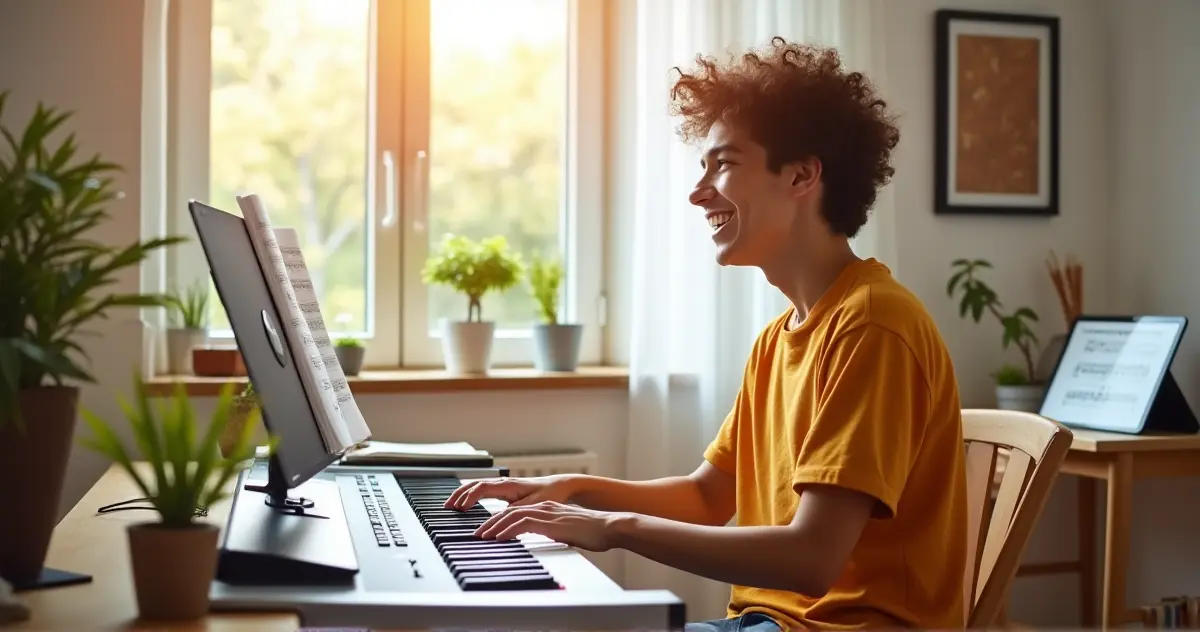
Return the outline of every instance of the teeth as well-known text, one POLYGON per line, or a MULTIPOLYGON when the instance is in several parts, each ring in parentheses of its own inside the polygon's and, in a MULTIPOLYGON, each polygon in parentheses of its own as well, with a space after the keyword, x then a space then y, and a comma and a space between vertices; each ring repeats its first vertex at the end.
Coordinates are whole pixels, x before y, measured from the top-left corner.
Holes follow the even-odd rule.
POLYGON ((719 228, 731 219, 734 215, 731 211, 726 213, 721 213, 713 215, 709 218, 710 226, 714 229, 719 228))

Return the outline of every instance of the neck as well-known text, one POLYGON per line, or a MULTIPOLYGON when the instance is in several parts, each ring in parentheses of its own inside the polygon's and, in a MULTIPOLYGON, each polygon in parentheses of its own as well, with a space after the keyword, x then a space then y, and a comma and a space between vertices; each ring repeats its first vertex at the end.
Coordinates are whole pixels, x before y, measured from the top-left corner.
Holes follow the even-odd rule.
POLYGON ((860 260, 851 248, 846 238, 834 238, 822 244, 810 246, 800 249, 801 255, 778 260, 761 268, 767 280, 784 294, 795 308, 797 313, 797 322, 803 321, 816 303, 826 292, 846 266, 860 260))

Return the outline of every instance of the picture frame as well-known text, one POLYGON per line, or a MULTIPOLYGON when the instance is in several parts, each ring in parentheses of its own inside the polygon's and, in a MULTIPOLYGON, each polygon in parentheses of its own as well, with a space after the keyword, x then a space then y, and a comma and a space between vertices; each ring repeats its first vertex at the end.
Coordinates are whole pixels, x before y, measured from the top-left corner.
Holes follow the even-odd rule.
POLYGON ((936 12, 935 149, 935 214, 1054 216, 1059 214, 1060 53, 1058 17, 1050 16, 943 9, 936 12))

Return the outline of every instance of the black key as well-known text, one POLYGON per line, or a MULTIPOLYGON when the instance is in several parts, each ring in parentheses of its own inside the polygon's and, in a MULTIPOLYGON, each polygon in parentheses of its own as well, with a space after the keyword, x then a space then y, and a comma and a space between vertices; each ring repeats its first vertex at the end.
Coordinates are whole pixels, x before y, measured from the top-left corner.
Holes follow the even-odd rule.
POLYGON ((443 552, 465 551, 498 550, 526 550, 524 544, 517 542, 500 542, 494 541, 483 540, 474 542, 466 542, 450 543, 440 547, 443 552))
POLYGON ((465 530, 463 531, 446 531, 436 532, 431 536, 434 546, 443 543, 471 541, 479 540, 478 536, 475 536, 473 530, 465 530))
POLYGON ((486 565, 471 565, 455 567, 451 567, 451 572, 456 578, 465 573, 490 570, 501 571, 536 570, 544 568, 538 563, 534 562, 522 562, 520 563, 510 563, 486 565))
POLYGON ((559 585, 548 573, 544 575, 514 578, 472 578, 460 580, 460 584, 464 591, 497 591, 520 590, 537 590, 558 589, 559 585))
POLYGON ((518 578, 534 576, 544 576, 549 574, 543 569, 524 569, 522 570, 492 570, 468 571, 460 574, 457 578, 461 585, 464 580, 479 578, 518 578))
POLYGON ((482 560, 515 560, 534 559, 532 555, 527 551, 500 551, 496 552, 462 553, 450 553, 442 556, 450 562, 459 561, 482 560))

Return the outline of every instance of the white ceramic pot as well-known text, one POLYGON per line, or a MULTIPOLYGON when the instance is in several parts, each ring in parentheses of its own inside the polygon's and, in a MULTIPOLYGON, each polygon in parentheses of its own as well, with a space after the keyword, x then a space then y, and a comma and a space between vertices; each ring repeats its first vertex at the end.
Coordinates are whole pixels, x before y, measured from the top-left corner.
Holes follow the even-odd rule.
POLYGON ((207 342, 207 330, 203 329, 179 328, 166 329, 167 355, 168 373, 172 375, 189 375, 193 374, 192 357, 192 349, 196 347, 203 347, 207 342))
POLYGON ((1032 384, 1028 385, 996 385, 997 408, 1004 410, 1012 410, 1036 413, 1040 411, 1042 401, 1045 390, 1045 386, 1041 384, 1032 384))
POLYGON ((491 321, 475 322, 453 321, 444 318, 441 322, 441 332, 443 356, 447 371, 452 374, 477 374, 486 373, 490 367, 491 355, 494 337, 495 323, 491 321))

